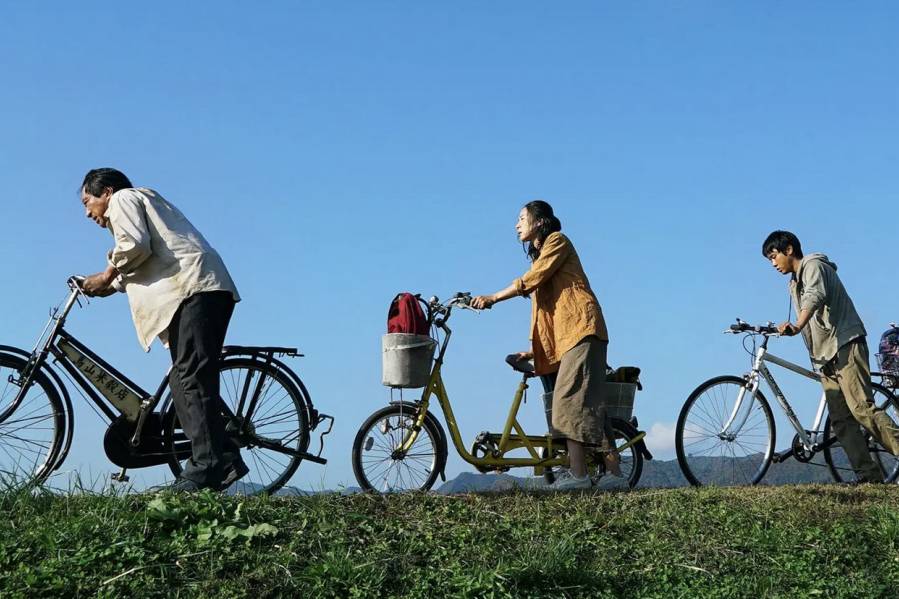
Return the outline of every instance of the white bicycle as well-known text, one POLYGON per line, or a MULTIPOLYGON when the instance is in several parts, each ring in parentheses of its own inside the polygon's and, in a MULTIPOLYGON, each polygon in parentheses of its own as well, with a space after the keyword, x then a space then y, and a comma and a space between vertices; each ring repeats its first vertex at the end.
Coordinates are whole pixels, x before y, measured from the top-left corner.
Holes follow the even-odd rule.
MULTIPOLYGON (((819 382, 821 375, 767 352, 769 339, 779 335, 772 322, 762 326, 752 326, 738 319, 725 333, 743 334, 755 344, 758 336, 764 339, 753 350, 754 358, 751 372, 742 376, 719 376, 704 382, 691 393, 681 410, 677 425, 675 440, 678 462, 687 480, 693 485, 754 485, 762 480, 772 462, 782 462, 791 457, 802 463, 809 463, 819 451, 836 482, 849 482, 856 478, 843 449, 832 432, 823 392, 811 429, 804 428, 766 365, 772 363, 819 382), (766 381, 795 432, 790 448, 780 452, 775 452, 775 423, 770 405, 759 389, 762 378, 766 381)), ((899 475, 899 460, 880 445, 863 429, 872 457, 883 469, 886 482, 893 482, 899 475)), ((873 382, 872 387, 876 409, 884 410, 895 422, 899 417, 899 402, 892 392, 882 385, 873 382)))

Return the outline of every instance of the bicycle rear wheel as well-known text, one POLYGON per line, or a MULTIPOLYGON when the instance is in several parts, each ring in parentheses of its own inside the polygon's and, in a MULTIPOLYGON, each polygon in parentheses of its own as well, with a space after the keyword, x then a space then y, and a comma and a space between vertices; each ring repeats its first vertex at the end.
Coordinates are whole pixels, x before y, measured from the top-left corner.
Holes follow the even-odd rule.
MULTIPOLYGON (((241 457, 249 468, 249 473, 230 487, 227 492, 238 494, 271 494, 285 485, 296 471, 302 459, 297 454, 308 449, 310 438, 305 397, 283 371, 258 360, 235 358, 223 361, 220 370, 220 395, 223 402, 222 410, 228 436, 241 450, 241 457), (258 396, 252 413, 247 415, 254 394, 258 396)), ((186 457, 190 455, 190 443, 181 428, 174 410, 174 405, 170 403, 165 419, 165 443, 172 455, 169 464, 174 475, 179 476, 183 470, 186 457)))
MULTIPOLYGON (((586 446, 585 450, 587 471, 591 478, 595 489, 605 490, 626 489, 635 487, 639 481, 643 467, 643 455, 636 445, 631 445, 623 450, 619 450, 621 477, 614 476, 606 471, 603 452, 595 446, 586 446)), ((612 419, 610 424, 614 434, 614 445, 620 448, 639 433, 634 428, 625 422, 617 419, 612 419)), ((543 477, 547 485, 553 484, 560 473, 561 467, 546 468, 543 477)))
MULTIPOLYGON (((832 444, 828 444, 823 450, 825 461, 833 477, 836 482, 850 482, 856 480, 856 475, 843 448, 838 441, 832 444)), ((884 482, 890 483, 899 478, 899 457, 894 456, 879 443, 875 441, 867 430, 861 427, 869 446, 869 452, 874 461, 880 464, 885 476, 884 482)), ((899 423, 899 402, 891 392, 875 382, 872 386, 875 405, 884 410, 887 415, 895 422, 899 423)), ((824 425, 824 437, 827 441, 834 436, 829 416, 824 425)))
POLYGON ((53 470, 63 439, 65 428, 65 411, 59 395, 50 379, 42 372, 37 373, 23 400, 13 409, 13 404, 21 388, 9 381, 11 376, 15 380, 26 363, 25 359, 0 353, 0 490, 11 488, 26 484, 43 482, 53 470))
POLYGON ((762 480, 772 460, 775 438, 775 424, 770 407, 759 390, 752 402, 744 379, 734 376, 721 376, 702 383, 688 398, 681 411, 676 428, 675 443, 678 461, 685 477, 693 486, 708 485, 722 486, 753 485, 762 480), (725 430, 740 392, 745 389, 744 400, 734 422, 725 430))

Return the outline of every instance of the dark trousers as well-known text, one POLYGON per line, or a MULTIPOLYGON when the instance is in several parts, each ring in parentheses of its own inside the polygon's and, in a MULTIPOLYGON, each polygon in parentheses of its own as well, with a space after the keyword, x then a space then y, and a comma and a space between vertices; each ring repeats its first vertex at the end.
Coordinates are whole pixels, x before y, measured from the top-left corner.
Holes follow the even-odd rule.
POLYGON ((238 446, 227 437, 220 407, 219 380, 220 355, 235 303, 230 292, 216 291, 196 294, 182 301, 168 328, 169 347, 173 364, 169 379, 175 409, 183 430, 192 445, 192 456, 187 462, 181 476, 203 485, 215 485, 222 481, 225 471, 240 458, 238 446))

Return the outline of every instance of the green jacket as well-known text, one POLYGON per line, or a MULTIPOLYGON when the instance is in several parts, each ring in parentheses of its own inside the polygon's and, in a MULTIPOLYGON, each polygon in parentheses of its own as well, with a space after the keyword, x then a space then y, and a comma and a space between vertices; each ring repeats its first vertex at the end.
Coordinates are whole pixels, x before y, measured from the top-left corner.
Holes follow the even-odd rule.
POLYGON ((801 261, 798 272, 793 275, 789 284, 791 298, 798 313, 805 309, 810 310, 813 314, 802 333, 812 361, 817 367, 821 367, 835 357, 840 347, 860 337, 866 336, 866 330, 853 304, 836 272, 837 268, 823 253, 805 255, 801 261))

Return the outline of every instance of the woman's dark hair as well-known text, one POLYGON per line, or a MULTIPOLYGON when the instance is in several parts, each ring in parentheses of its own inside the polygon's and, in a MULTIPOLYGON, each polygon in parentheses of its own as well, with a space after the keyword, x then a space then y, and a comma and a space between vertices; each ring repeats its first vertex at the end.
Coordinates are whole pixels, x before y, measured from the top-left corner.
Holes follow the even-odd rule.
POLYGON ((795 234, 787 231, 778 230, 769 234, 762 245, 762 253, 765 258, 769 258, 772 251, 776 251, 784 253, 790 245, 793 249, 793 256, 799 259, 803 257, 800 241, 795 234))
POLYGON ((119 170, 112 168, 99 168, 90 170, 85 176, 81 188, 92 196, 99 197, 107 187, 112 188, 113 193, 117 192, 118 190, 132 188, 133 186, 129 179, 119 170))
POLYGON ((537 235, 536 239, 529 242, 525 250, 531 260, 536 260, 540 254, 540 250, 534 245, 536 240, 540 246, 551 233, 561 231, 561 221, 554 215, 552 207, 546 202, 541 200, 536 200, 527 203, 524 207, 528 212, 537 231, 537 235))

